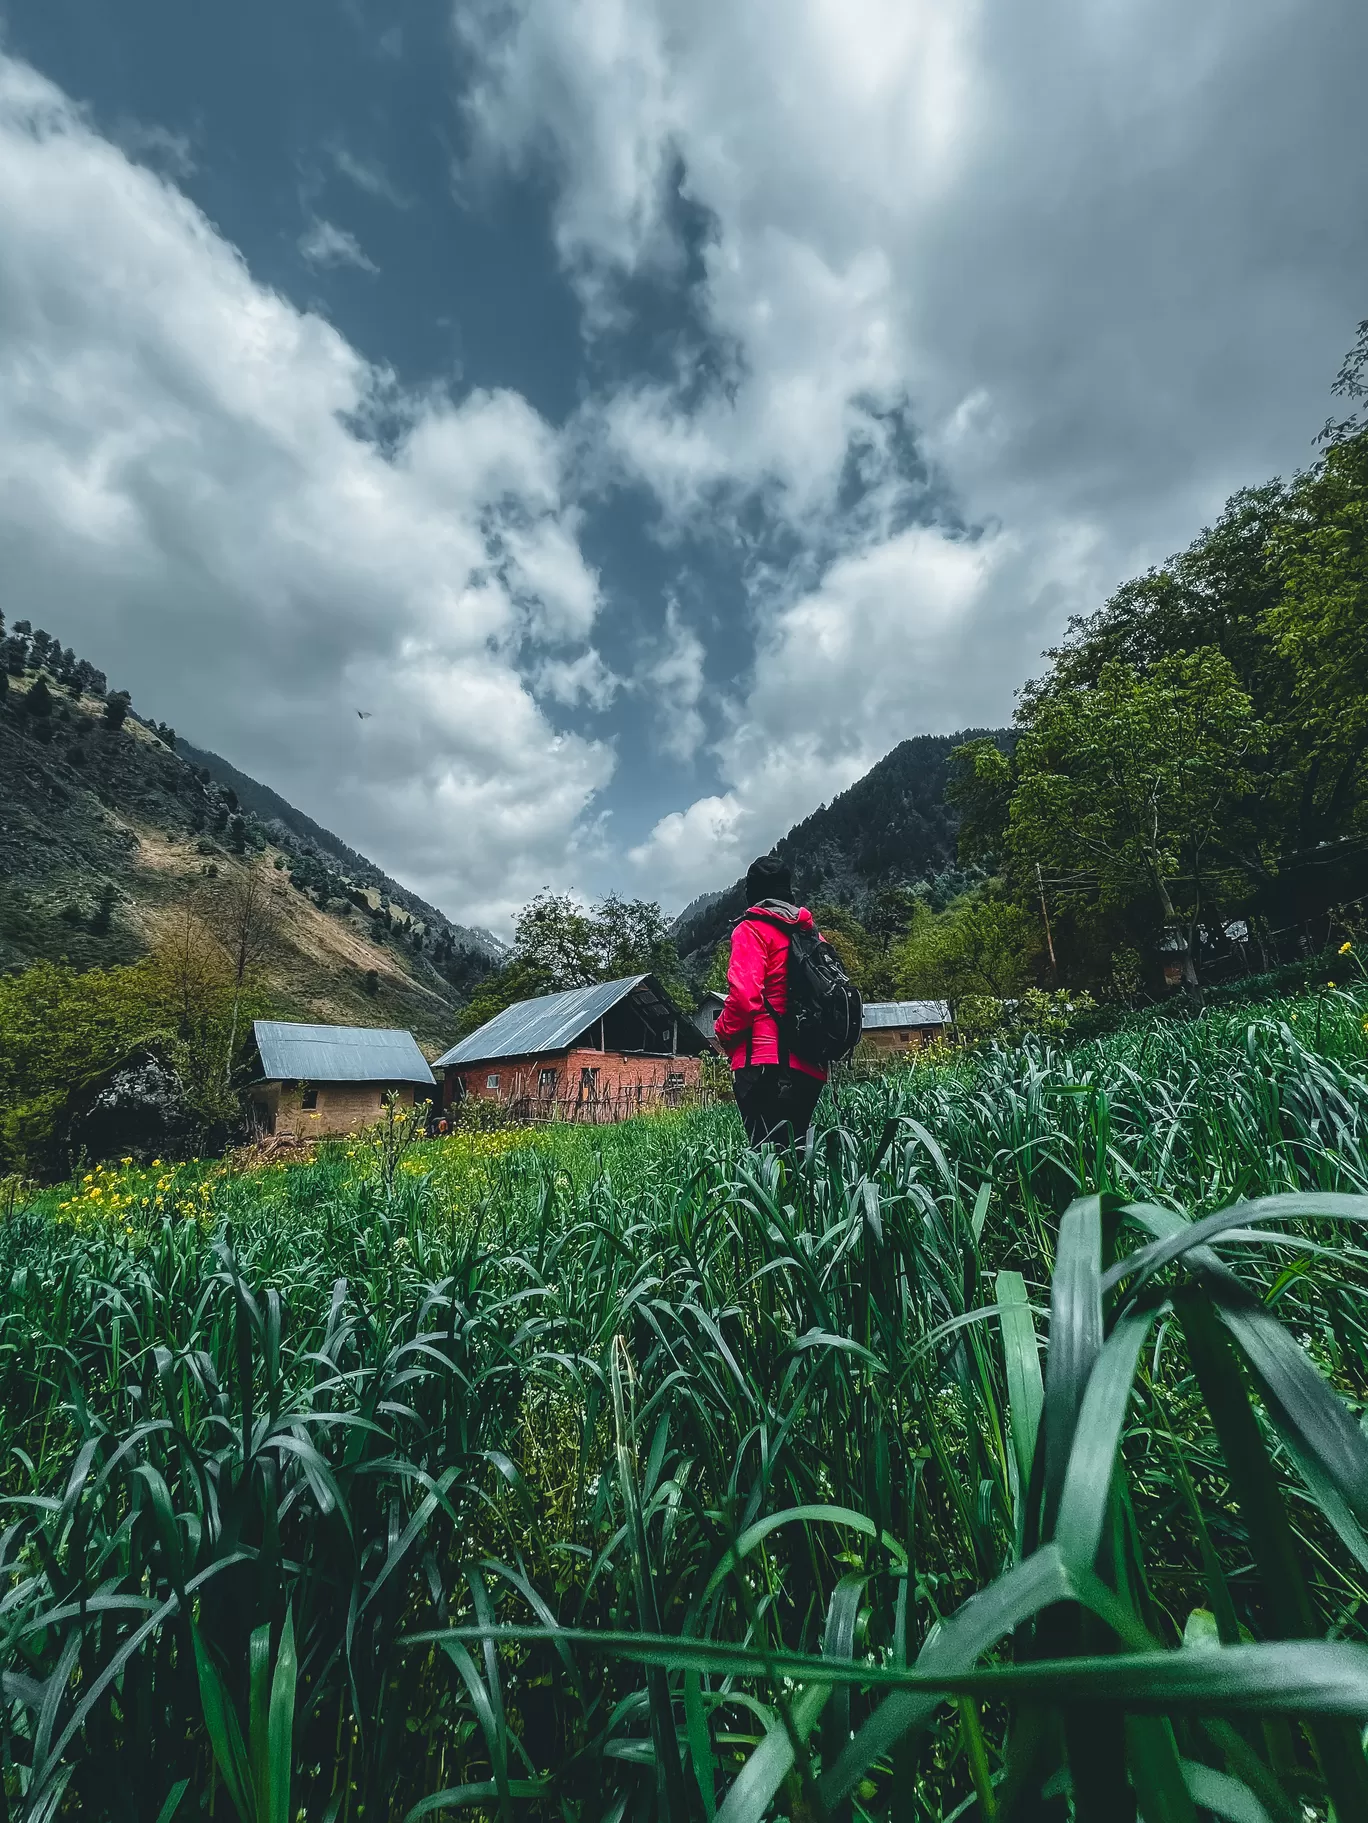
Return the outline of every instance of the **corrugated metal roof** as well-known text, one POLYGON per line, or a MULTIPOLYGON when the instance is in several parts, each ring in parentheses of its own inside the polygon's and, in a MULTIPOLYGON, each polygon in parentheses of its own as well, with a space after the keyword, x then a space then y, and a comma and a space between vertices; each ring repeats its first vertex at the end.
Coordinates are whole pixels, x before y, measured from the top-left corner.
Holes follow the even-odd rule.
POLYGON ((399 1082, 433 1084, 435 1080, 412 1034, 406 1030, 363 1028, 257 1020, 253 1026, 264 1080, 399 1082))
POLYGON ((569 1047, 583 1032, 650 977, 639 975, 605 983, 533 998, 511 1006, 439 1057, 434 1068, 472 1064, 500 1058, 548 1052, 569 1047))
POLYGON ((950 1024, 951 1020, 949 1004, 943 1001, 918 1000, 865 1004, 863 1011, 863 1026, 864 1030, 950 1024))

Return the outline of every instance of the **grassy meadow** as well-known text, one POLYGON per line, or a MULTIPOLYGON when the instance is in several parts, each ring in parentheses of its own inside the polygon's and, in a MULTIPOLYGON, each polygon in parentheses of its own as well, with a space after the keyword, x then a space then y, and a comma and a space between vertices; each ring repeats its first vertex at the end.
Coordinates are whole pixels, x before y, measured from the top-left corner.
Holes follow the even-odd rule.
POLYGON ((1368 1312, 1368 992, 1356 984, 1182 1022, 1151 1019, 1099 1041, 948 1057, 839 1089, 804 1156, 747 1155, 729 1106, 651 1117, 617 1128, 466 1133, 406 1147, 379 1134, 289 1165, 108 1166, 11 1209, 0 1223, 0 1818, 366 1820, 453 1816, 587 1823, 996 1819, 1295 1822, 1367 1818, 1368 1312))

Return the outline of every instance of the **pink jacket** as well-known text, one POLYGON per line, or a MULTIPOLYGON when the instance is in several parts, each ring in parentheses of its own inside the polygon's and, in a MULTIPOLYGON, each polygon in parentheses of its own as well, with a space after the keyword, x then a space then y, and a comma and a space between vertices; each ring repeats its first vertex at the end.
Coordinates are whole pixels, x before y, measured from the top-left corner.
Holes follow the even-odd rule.
MULTIPOLYGON (((755 920, 751 914, 761 911, 795 926, 813 926, 810 910, 771 899, 751 908, 732 933, 726 1000, 715 1023, 714 1032, 727 1053, 733 1070, 751 1064, 774 1064, 779 1061, 778 1030, 775 1018, 765 1010, 765 1002, 779 1014, 786 1009, 786 973, 789 936, 772 924, 755 920)), ((825 1081, 826 1071, 791 1054, 787 1060, 791 1068, 825 1081)))

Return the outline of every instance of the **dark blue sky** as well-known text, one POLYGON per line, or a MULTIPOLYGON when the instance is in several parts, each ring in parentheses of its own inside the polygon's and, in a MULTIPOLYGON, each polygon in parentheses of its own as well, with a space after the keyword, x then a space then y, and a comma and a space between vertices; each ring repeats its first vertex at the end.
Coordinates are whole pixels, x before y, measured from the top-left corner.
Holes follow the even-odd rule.
POLYGON ((1190 538, 1232 489, 1309 460, 1337 362, 1368 306, 1368 132, 1356 83, 1368 56, 1368 10, 1351 0, 1300 10, 1269 0, 1197 14, 1176 0, 1102 14, 1087 0, 860 0, 847 11, 786 0, 406 0, 244 0, 232 9, 153 0, 0 0, 0 546, 6 605, 84 647, 147 708, 266 780, 457 915, 499 922, 538 885, 650 893, 671 906, 731 879, 753 853, 911 733, 999 721, 1066 619, 1190 538))

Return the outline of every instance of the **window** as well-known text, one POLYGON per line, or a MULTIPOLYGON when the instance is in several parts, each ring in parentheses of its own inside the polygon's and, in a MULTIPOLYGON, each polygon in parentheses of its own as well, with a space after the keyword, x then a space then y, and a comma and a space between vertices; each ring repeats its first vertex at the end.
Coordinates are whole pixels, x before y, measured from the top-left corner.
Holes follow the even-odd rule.
POLYGON ((317 1109, 318 1103, 318 1090, 316 1085, 306 1084, 302 1088, 301 1103, 302 1111, 313 1111, 317 1109))
POLYGON ((498 1088, 500 1080, 499 1073, 491 1073, 486 1076, 485 1084, 486 1090, 493 1090, 498 1088))
POLYGON ((557 1071, 553 1067, 540 1070, 539 1077, 539 1089, 543 1096, 554 1093, 557 1077, 557 1071))

